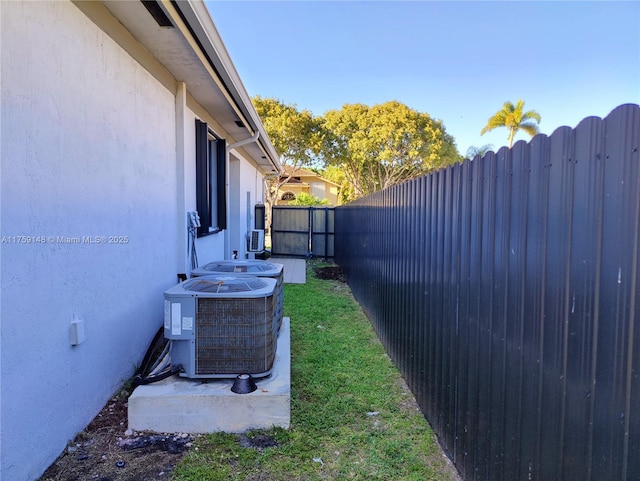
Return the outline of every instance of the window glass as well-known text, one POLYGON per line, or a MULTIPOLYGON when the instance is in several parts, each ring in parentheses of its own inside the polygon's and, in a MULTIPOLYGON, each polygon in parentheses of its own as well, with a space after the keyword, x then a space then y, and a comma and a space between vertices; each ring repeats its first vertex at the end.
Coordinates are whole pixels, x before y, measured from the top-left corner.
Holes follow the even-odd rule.
POLYGON ((218 139, 208 128, 206 123, 196 119, 196 200, 197 208, 201 221, 201 226, 198 230, 198 237, 216 233, 226 228, 226 186, 225 182, 226 164, 226 143, 224 139, 218 139))

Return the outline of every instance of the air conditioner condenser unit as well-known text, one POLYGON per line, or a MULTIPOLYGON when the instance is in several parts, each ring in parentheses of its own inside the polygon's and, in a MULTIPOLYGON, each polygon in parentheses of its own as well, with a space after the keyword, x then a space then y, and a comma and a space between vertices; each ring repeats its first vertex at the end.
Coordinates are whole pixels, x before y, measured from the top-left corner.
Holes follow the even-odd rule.
POLYGON ((208 275, 229 276, 253 276, 261 278, 265 277, 276 279, 275 298, 274 306, 276 323, 277 323, 276 332, 279 332, 283 317, 284 283, 284 264, 260 260, 218 260, 199 267, 191 271, 191 277, 196 277, 208 275))
POLYGON ((271 372, 275 356, 277 331, 274 327, 278 325, 274 317, 274 295, 276 280, 270 278, 219 276, 204 276, 187 280, 166 291, 164 295, 164 334, 172 343, 172 366, 182 365, 182 376, 190 378, 234 378, 241 374, 249 374, 256 378, 268 376, 271 372))

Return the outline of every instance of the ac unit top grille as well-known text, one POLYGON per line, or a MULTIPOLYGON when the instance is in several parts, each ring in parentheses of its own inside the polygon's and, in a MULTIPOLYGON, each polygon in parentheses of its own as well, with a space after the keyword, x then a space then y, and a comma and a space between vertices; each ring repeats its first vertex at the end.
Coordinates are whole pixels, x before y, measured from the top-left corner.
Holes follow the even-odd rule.
POLYGON ((282 265, 259 260, 229 260, 227 261, 217 261, 211 262, 199 268, 195 269, 193 273, 201 274, 205 273, 244 274, 279 274, 282 269, 282 265))
POLYGON ((221 293, 234 293, 251 292, 263 289, 269 285, 263 279, 252 277, 233 277, 211 276, 204 276, 191 279, 183 284, 183 288, 188 291, 198 292, 221 293))

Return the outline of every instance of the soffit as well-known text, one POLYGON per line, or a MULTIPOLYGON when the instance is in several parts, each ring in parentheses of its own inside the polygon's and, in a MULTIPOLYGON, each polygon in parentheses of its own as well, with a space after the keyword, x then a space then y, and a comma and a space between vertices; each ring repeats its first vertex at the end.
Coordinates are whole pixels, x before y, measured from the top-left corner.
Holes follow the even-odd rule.
MULTIPOLYGON (((193 99, 209 112, 230 137, 226 140, 231 143, 249 138, 253 132, 248 131, 245 125, 252 126, 251 116, 242 100, 233 97, 237 87, 224 82, 221 77, 226 76, 226 72, 221 73, 217 72, 210 59, 198 43, 183 20, 175 9, 166 12, 175 27, 162 27, 158 24, 140 1, 107 1, 103 4, 109 11, 173 76, 178 81, 185 82, 188 91, 193 99), (236 121, 241 121, 244 125, 238 126, 236 121)), ((266 147, 263 142, 244 145, 243 150, 268 173, 275 170, 272 159, 274 155, 277 163, 277 155, 268 140, 266 147)), ((266 137, 262 128, 257 127, 261 132, 266 137)))

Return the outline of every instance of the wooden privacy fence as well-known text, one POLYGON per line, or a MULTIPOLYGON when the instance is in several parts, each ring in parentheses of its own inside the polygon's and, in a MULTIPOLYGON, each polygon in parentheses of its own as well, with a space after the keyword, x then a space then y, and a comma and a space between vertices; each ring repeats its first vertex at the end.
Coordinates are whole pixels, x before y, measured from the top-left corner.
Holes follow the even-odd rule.
POLYGON ((640 110, 637 105, 623 105, 603 119, 587 118, 574 130, 566 127, 504 149, 377 193, 336 209, 336 261, 343 269, 356 298, 367 312, 390 356, 400 368, 424 412, 466 481, 556 481, 637 481, 640 477, 640 289, 639 285, 640 189, 640 110))
POLYGON ((334 254, 334 207, 298 206, 273 206, 272 211, 271 238, 272 242, 272 255, 304 257, 317 257, 332 258, 334 254))

